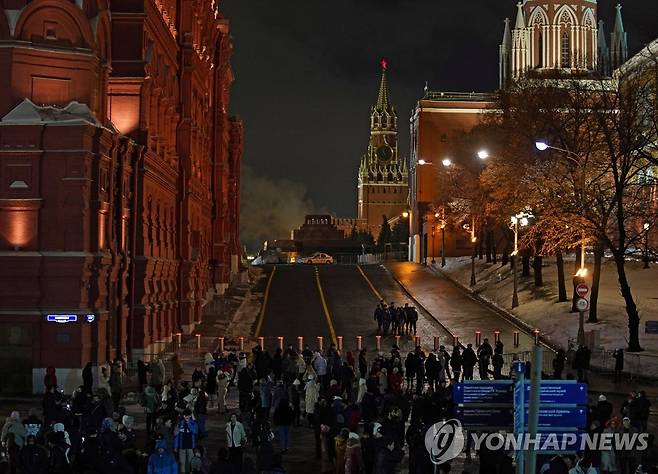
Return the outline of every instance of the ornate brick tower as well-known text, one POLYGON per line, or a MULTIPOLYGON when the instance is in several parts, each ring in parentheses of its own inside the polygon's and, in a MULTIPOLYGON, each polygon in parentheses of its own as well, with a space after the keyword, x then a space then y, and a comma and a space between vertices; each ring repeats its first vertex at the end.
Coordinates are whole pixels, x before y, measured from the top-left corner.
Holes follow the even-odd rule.
POLYGON ((367 151, 361 160, 358 177, 358 218, 365 221, 369 230, 377 238, 383 217, 392 218, 406 210, 408 198, 408 168, 405 159, 399 159, 397 137, 397 115, 394 108, 390 102, 390 94, 387 76, 387 62, 383 59, 381 63, 382 70, 378 96, 376 104, 371 108, 370 123, 370 137, 367 151))
POLYGON ((517 3, 517 11, 514 27, 510 30, 510 21, 506 18, 503 40, 500 46, 500 87, 504 87, 510 80, 518 79, 530 71, 542 72, 559 70, 564 72, 582 74, 598 72, 606 76, 626 61, 628 55, 626 37, 621 16, 621 6, 617 4, 617 13, 613 32, 611 36, 611 49, 607 48, 602 21, 597 23, 597 1, 587 0, 525 0, 517 3))

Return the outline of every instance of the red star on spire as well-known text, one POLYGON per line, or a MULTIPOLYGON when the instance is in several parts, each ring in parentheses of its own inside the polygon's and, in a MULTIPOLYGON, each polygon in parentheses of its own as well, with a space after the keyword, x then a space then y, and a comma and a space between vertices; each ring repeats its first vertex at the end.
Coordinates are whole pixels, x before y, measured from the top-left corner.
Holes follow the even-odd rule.
POLYGON ((382 70, 385 71, 387 70, 388 63, 385 58, 382 58, 381 63, 382 70))

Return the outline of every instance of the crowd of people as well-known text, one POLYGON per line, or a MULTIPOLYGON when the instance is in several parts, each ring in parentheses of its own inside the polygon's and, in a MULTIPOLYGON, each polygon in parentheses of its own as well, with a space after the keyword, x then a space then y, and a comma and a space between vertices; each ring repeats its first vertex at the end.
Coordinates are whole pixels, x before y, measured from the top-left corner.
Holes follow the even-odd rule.
MULTIPOLYGON (((125 363, 121 358, 100 368, 97 383, 93 383, 92 367, 85 367, 82 385, 68 398, 60 392, 54 370, 46 374, 42 417, 34 410, 25 418, 12 411, 1 432, 6 472, 31 474, 98 473, 196 474, 285 473, 284 462, 290 450, 298 449, 294 434, 307 429, 315 441, 314 452, 323 474, 391 474, 403 467, 413 474, 451 471, 449 464, 434 468, 425 445, 425 433, 434 423, 454 417, 452 383, 475 378, 503 378, 502 342, 485 340, 475 349, 470 345, 426 352, 420 345, 404 355, 396 345, 389 352, 341 351, 333 343, 325 351, 313 350, 307 345, 299 350, 290 345, 270 353, 258 345, 248 353, 236 351, 208 353, 187 380, 177 355, 166 364, 162 360, 137 364, 139 401, 146 418, 138 433, 134 417, 127 414, 122 403, 125 363), (208 433, 206 422, 209 415, 229 414, 222 432, 208 433), (230 390, 237 390, 238 410, 229 411, 226 398, 230 390), (206 453, 207 439, 221 438, 221 447, 215 453, 206 453)), ((657 473, 658 454, 653 446, 643 452, 589 452, 546 458, 541 474, 616 474, 657 473)), ((651 404, 645 393, 633 393, 623 405, 615 408, 603 395, 589 407, 590 432, 647 432, 651 404)), ((480 450, 476 454, 467 442, 465 472, 505 474, 513 472, 513 452, 480 450), (469 462, 473 453, 479 456, 479 467, 469 462)), ((413 332, 415 326, 406 318, 387 328, 382 323, 382 330, 413 332)), ((553 376, 563 377, 568 353, 557 353, 553 376)), ((409 309, 380 305, 379 311, 408 313, 409 309)))

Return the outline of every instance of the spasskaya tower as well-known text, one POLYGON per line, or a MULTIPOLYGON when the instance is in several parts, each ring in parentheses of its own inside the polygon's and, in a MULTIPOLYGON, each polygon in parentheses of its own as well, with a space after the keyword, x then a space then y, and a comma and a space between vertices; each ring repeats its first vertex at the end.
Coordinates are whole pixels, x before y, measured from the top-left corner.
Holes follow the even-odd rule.
POLYGON ((406 160, 400 158, 398 152, 397 129, 397 114, 390 100, 390 93, 387 75, 387 60, 381 60, 381 76, 378 95, 376 103, 371 109, 370 120, 370 136, 367 150, 361 159, 358 177, 358 218, 364 220, 375 238, 378 236, 383 216, 390 219, 401 214, 407 209, 408 193, 408 169, 406 160))

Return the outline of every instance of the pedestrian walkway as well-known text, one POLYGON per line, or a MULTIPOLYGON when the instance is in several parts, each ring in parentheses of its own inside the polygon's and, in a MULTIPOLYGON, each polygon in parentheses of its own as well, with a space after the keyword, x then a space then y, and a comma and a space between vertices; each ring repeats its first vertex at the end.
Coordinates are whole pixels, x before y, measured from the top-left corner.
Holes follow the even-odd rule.
MULTIPOLYGON (((495 311, 472 298, 468 292, 443 276, 421 265, 410 262, 394 262, 386 265, 393 276, 405 289, 419 303, 435 318, 452 332, 458 335, 462 343, 474 341, 475 331, 481 331, 485 338, 487 334, 491 339, 494 331, 501 330, 501 339, 505 345, 505 353, 513 352, 530 351, 534 345, 534 339, 495 311), (520 344, 518 348, 513 348, 513 331, 520 331, 520 344)), ((655 384, 627 381, 622 384, 615 384, 611 376, 604 374, 589 374, 589 388, 591 393, 604 393, 620 401, 624 399, 629 392, 643 390, 652 398, 658 397, 658 389, 655 384)), ((545 353, 545 357, 552 357, 552 354, 545 353)))

